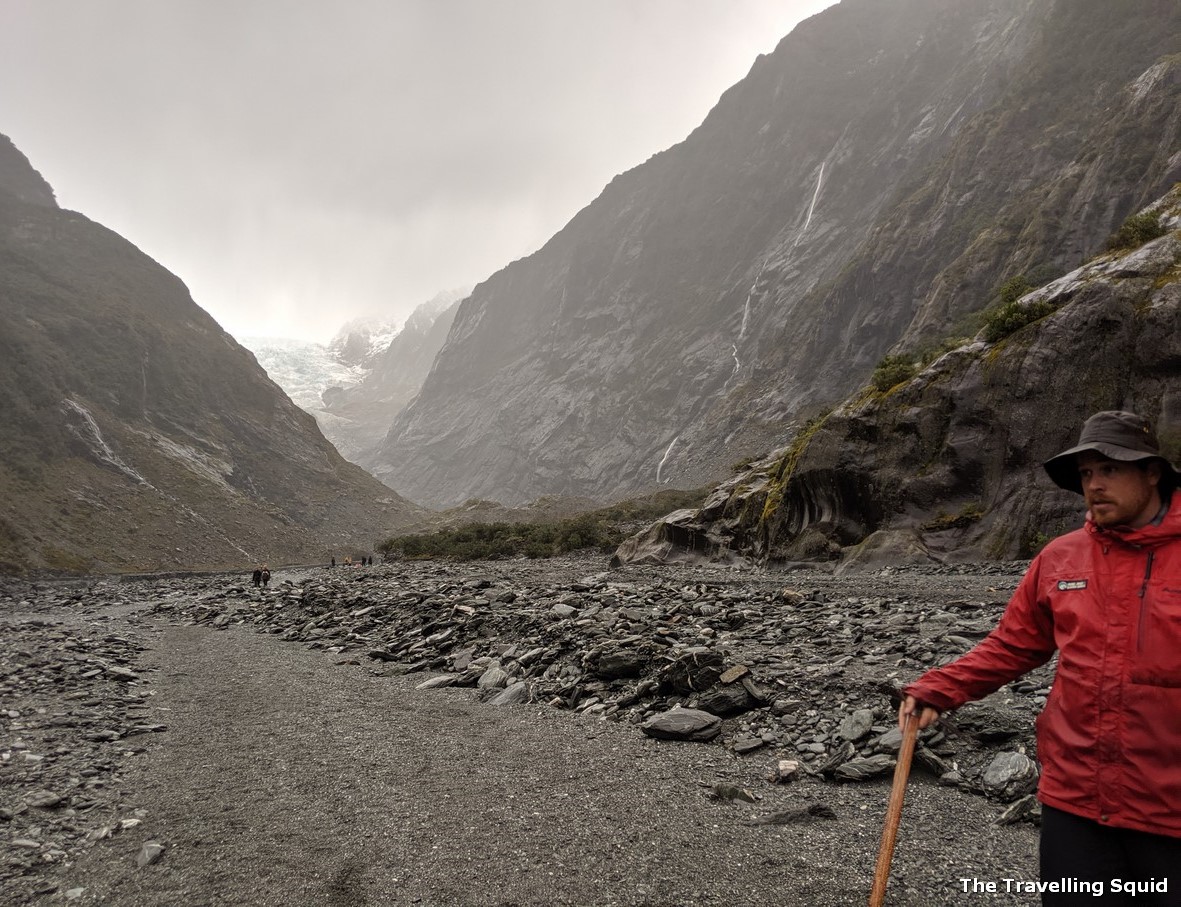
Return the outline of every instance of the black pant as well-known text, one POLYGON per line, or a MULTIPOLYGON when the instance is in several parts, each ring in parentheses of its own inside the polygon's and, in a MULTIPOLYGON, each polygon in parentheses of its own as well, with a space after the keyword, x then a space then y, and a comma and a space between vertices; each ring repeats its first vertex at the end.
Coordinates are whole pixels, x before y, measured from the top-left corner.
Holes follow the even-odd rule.
POLYGON ((1040 844, 1040 873, 1043 884, 1066 880, 1063 893, 1043 892, 1042 903, 1048 907, 1074 907, 1078 905, 1129 905, 1133 907, 1181 907, 1181 838, 1110 827, 1043 805, 1040 844), (1121 886, 1140 883, 1140 889, 1115 891, 1116 884, 1121 886), (1163 881, 1168 891, 1158 891, 1163 881))

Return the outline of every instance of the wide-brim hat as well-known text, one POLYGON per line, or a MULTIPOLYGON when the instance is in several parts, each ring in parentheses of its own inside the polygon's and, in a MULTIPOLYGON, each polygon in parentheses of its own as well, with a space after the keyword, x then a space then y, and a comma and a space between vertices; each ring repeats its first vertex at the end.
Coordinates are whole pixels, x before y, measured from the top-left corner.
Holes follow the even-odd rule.
POLYGON ((1136 414, 1122 411, 1105 411, 1097 413, 1086 420, 1077 445, 1060 453, 1043 464, 1048 475, 1058 486, 1079 494, 1083 493, 1078 471, 1077 454, 1087 451, 1092 451, 1113 460, 1128 462, 1156 459, 1161 462, 1166 487, 1176 487, 1179 472, 1162 454, 1157 436, 1150 421, 1136 414))

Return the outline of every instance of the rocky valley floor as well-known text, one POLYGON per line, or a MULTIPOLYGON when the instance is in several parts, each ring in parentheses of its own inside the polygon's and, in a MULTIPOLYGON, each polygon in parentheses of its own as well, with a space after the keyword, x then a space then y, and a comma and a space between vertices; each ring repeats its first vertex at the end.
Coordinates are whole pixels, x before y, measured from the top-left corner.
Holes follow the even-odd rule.
MULTIPOLYGON (((400 563, 377 567, 277 571, 269 589, 255 590, 245 575, 6 585, 0 592, 0 904, 145 905, 842 905, 866 902, 898 746, 890 690, 969 646, 995 622, 1022 567, 902 569, 841 576, 815 570, 774 572, 707 567, 627 568, 607 572, 601 557, 480 564, 400 563)), ((961 712, 923 740, 911 778, 887 904, 1036 904, 1037 896, 1017 890, 1036 879, 1036 810, 1031 808, 1033 718, 1048 689, 1048 668, 961 712), (996 894, 965 892, 973 882, 996 885, 996 894)))

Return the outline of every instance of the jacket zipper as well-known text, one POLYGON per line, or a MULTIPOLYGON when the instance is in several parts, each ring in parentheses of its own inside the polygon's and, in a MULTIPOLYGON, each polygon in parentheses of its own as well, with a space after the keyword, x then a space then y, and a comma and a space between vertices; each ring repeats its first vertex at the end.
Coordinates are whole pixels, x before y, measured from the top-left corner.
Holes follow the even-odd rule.
POLYGON ((1148 605, 1147 593, 1153 565, 1155 551, 1149 550, 1144 578, 1139 594, 1141 601, 1137 645, 1137 653, 1143 653, 1146 631, 1146 621, 1148 605))

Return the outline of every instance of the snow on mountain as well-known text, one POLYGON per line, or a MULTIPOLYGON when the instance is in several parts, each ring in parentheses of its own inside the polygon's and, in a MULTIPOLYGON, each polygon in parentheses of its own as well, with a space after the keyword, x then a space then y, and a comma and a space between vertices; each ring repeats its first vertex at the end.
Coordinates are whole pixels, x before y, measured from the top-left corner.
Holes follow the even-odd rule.
POLYGON ((254 353, 255 357, 271 379, 282 388, 297 405, 314 416, 326 437, 333 441, 334 428, 339 419, 325 411, 322 395, 328 387, 350 387, 358 384, 368 371, 364 367, 347 363, 327 345, 294 339, 266 337, 243 337, 239 341, 254 353))
POLYGON ((367 370, 372 367, 374 360, 389 348, 390 344, 403 328, 402 324, 375 319, 371 317, 360 317, 344 324, 326 347, 330 354, 343 364, 362 367, 367 370))
POLYGON ((268 375, 300 407, 315 417, 323 434, 346 459, 364 466, 365 455, 385 434, 398 411, 416 393, 449 329, 456 304, 472 291, 468 288, 442 292, 416 308, 402 325, 369 315, 346 322, 328 344, 284 338, 262 337, 240 338, 240 342, 252 351, 268 375))

